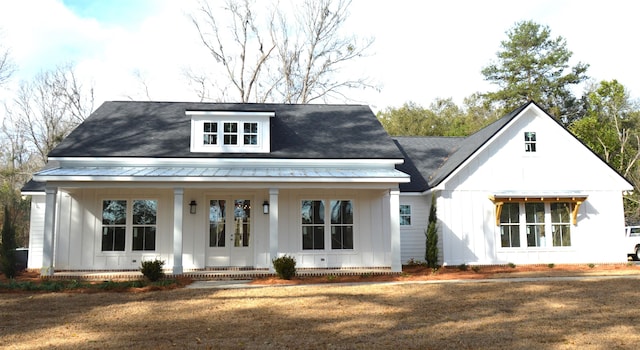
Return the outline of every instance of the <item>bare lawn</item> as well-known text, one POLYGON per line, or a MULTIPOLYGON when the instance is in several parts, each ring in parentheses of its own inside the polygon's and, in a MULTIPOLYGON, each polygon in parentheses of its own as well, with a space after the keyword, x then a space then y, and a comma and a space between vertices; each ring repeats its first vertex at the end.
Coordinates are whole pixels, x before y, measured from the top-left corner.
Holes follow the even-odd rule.
MULTIPOLYGON (((342 349, 346 348, 383 349, 632 349, 640 342, 640 268, 623 266, 585 270, 563 269, 559 266, 528 271, 495 272, 483 276, 496 278, 488 281, 424 283, 435 278, 431 274, 408 273, 395 279, 409 282, 398 284, 370 283, 347 283, 313 284, 319 280, 289 282, 297 285, 271 285, 275 281, 262 281, 267 284, 259 288, 233 289, 177 289, 141 292, 57 293, 0 293, 0 349, 103 349, 108 348, 191 349, 342 349), (544 279, 524 282, 502 277, 525 277, 550 275, 579 276, 584 278, 565 280, 544 279)), ((457 277, 483 275, 472 271, 451 273, 457 277)), ((360 276, 361 282, 370 282, 365 277, 360 276)))

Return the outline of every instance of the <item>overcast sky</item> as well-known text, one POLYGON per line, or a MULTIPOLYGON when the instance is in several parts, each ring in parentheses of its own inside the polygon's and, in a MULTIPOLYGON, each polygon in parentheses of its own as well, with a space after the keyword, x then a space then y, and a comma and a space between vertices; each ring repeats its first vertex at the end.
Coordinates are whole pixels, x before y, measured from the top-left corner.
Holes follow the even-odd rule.
MULTIPOLYGON (((506 31, 519 21, 530 20, 550 27, 554 37, 563 36, 573 54, 572 65, 579 61, 590 64, 588 75, 597 81, 616 79, 629 89, 633 98, 640 98, 639 47, 640 22, 637 18, 640 6, 635 1, 543 0, 539 1, 461 0, 456 1, 394 0, 352 0, 348 28, 359 36, 376 38, 369 57, 360 61, 356 67, 381 86, 381 91, 352 91, 353 103, 367 104, 378 110, 390 106, 397 107, 410 100, 427 107, 434 99, 452 97, 457 104, 476 91, 484 92, 494 88, 482 79, 481 69, 495 59, 501 41, 506 39, 506 31)), ((147 99, 134 77, 137 71, 147 82, 150 97, 155 100, 196 100, 195 95, 187 86, 181 72, 191 64, 195 52, 202 49, 195 31, 187 16, 198 6, 195 0, 5 0, 0 2, 0 42, 11 51, 12 57, 19 69, 13 81, 30 80, 36 73, 64 62, 74 62, 83 79, 92 81, 96 89, 97 105, 106 100, 147 99)))

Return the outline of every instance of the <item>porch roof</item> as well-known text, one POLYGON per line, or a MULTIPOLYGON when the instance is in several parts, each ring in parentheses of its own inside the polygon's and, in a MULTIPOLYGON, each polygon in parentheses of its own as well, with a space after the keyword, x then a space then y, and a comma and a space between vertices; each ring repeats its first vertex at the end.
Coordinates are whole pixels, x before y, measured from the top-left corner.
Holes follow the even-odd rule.
POLYGON ((338 167, 310 168, 303 167, 297 168, 241 167, 160 167, 152 166, 130 167, 119 166, 107 167, 61 167, 44 170, 34 175, 34 181, 96 181, 157 182, 174 181, 185 182, 258 182, 262 181, 275 182, 370 182, 405 183, 410 181, 409 175, 395 169, 338 167))

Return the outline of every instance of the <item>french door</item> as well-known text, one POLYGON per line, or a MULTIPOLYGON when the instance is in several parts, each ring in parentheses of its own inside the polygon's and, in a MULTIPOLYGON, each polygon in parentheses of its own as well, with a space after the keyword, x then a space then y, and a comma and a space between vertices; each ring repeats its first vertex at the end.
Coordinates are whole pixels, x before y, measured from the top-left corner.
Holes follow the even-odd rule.
POLYGON ((212 198, 208 200, 208 208, 209 212, 208 219, 207 246, 207 266, 212 267, 248 267, 253 266, 252 225, 252 201, 248 199, 228 197, 230 198, 212 198))

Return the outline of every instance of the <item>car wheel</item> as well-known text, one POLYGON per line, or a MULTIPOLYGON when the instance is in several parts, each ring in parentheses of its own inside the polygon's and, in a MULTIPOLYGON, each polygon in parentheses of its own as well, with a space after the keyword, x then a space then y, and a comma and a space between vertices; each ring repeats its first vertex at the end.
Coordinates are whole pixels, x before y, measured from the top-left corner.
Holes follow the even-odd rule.
POLYGON ((640 247, 636 248, 636 252, 634 261, 635 260, 638 261, 640 260, 640 247))

